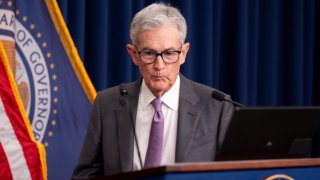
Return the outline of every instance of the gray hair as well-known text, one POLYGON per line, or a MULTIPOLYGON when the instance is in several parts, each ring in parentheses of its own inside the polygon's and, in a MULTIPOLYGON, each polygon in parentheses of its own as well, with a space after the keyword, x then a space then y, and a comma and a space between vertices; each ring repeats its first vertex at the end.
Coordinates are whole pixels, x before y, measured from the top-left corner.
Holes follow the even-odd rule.
POLYGON ((167 23, 171 23, 177 26, 178 31, 179 29, 180 41, 182 45, 185 41, 186 36, 187 32, 187 27, 185 19, 182 15, 178 9, 166 4, 160 3, 155 3, 146 7, 137 13, 134 17, 131 24, 130 33, 132 44, 136 44, 138 40, 139 36, 139 35, 143 30, 152 29, 159 27, 167 23))

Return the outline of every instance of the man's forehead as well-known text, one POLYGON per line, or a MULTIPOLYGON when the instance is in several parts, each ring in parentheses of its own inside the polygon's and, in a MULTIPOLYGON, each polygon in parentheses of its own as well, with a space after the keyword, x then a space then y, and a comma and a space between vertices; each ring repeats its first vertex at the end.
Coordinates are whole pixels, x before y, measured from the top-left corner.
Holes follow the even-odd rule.
POLYGON ((152 29, 145 30, 140 33, 139 32, 138 40, 136 45, 139 49, 140 50, 144 49, 149 50, 162 51, 166 49, 172 49, 176 50, 180 48, 181 46, 181 42, 180 35, 178 29, 174 26, 165 27, 161 27, 152 29))

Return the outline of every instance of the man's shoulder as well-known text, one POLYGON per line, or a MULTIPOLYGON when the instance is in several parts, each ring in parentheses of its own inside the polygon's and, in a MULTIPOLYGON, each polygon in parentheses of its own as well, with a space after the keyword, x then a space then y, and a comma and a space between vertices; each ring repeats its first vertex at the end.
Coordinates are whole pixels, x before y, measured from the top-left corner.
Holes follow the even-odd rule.
POLYGON ((108 88, 98 92, 98 97, 103 98, 109 97, 110 98, 116 98, 124 95, 124 93, 132 92, 136 90, 140 85, 140 81, 132 81, 134 82, 124 83, 123 83, 119 85, 108 88))
POLYGON ((217 91, 221 94, 226 95, 224 96, 229 97, 229 95, 225 93, 220 90, 217 89, 201 83, 197 82, 194 81, 182 76, 182 78, 181 78, 186 87, 190 87, 200 98, 205 98, 212 97, 212 93, 215 91, 217 91))
POLYGON ((182 86, 186 87, 187 88, 191 88, 197 91, 206 92, 211 92, 216 89, 201 83, 197 82, 194 81, 183 76, 181 76, 181 82, 182 86))

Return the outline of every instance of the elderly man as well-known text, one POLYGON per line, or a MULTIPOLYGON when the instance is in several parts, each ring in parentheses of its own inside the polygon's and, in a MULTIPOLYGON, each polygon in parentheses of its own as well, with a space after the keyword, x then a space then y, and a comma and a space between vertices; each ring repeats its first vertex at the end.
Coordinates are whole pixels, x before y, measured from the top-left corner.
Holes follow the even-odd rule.
POLYGON ((131 24, 130 35, 133 44, 127 44, 127 50, 133 62, 139 69, 142 79, 138 81, 110 88, 99 93, 94 104, 87 133, 78 165, 73 174, 74 179, 108 175, 181 162, 214 161, 217 148, 221 142, 233 113, 234 107, 231 103, 212 98, 212 92, 218 90, 189 80, 180 73, 180 66, 185 62, 190 44, 185 42, 187 27, 184 18, 176 8, 163 4, 151 4, 136 14, 131 24))

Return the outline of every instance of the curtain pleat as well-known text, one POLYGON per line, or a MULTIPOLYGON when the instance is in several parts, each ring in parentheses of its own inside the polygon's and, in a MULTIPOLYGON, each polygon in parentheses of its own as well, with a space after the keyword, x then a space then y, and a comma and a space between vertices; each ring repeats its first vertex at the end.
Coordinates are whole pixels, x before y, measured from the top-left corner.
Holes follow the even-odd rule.
MULTIPOLYGON (((187 41, 192 44, 186 62, 182 67, 181 72, 191 79, 219 89, 229 94, 236 100, 247 105, 319 105, 320 100, 319 93, 320 79, 319 72, 319 3, 315 0, 258 0, 212 0, 208 1, 177 0, 173 1, 165 1, 179 8, 186 19, 188 24, 188 30, 187 41)), ((154 1, 147 0, 135 1, 127 0, 109 1, 97 0, 87 1, 57 0, 65 18, 71 34, 90 77, 98 91, 121 83, 135 80, 140 78, 139 72, 132 62, 126 50, 126 44, 130 42, 129 34, 130 22, 136 12, 154 1)))

